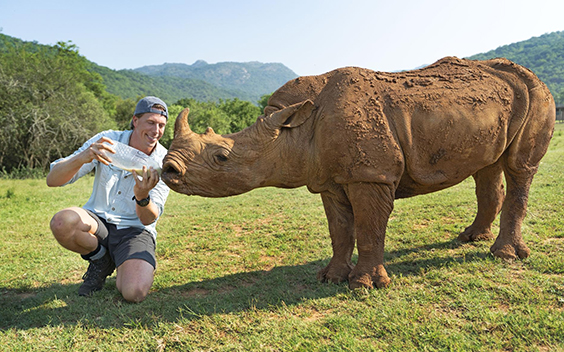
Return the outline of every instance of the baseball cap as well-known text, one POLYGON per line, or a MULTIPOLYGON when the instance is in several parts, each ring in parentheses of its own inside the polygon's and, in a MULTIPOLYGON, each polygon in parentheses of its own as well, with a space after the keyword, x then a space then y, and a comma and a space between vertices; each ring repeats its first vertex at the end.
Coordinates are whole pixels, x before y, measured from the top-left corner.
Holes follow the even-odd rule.
POLYGON ((136 116, 145 113, 154 113, 159 114, 165 116, 168 120, 168 109, 166 104, 160 99, 156 97, 152 96, 147 96, 142 99, 137 103, 134 114, 136 116), (158 110, 153 108, 154 105, 160 105, 164 107, 165 111, 158 110))

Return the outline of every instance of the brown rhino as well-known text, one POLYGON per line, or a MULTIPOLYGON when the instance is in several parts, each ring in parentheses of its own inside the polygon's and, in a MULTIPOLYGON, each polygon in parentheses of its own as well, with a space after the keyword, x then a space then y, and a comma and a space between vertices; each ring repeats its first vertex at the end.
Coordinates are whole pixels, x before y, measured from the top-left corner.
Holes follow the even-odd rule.
POLYGON ((423 69, 397 73, 383 73, 355 67, 341 68, 319 76, 300 77, 285 84, 272 95, 264 112, 252 126, 231 135, 216 135, 210 127, 203 135, 192 132, 187 122, 188 108, 176 120, 174 140, 164 161, 162 179, 174 190, 184 194, 211 197, 225 197, 268 186, 291 188, 306 185, 311 192, 320 193, 328 221, 334 255, 328 265, 318 273, 319 279, 337 282, 348 280, 350 288, 387 286, 390 280, 384 267, 384 242, 387 224, 395 199, 434 192, 457 184, 472 175, 475 180, 478 209, 474 222, 457 237, 462 241, 492 239, 491 224, 501 210, 500 232, 490 251, 496 256, 508 259, 525 258, 531 253, 521 236, 521 225, 526 213, 529 188, 553 133, 555 118, 555 105, 550 91, 531 71, 505 59, 473 61, 447 57, 423 69), (356 241, 358 251, 358 262, 355 267, 350 261, 356 241), (505 174, 507 192, 505 196, 502 174, 505 174))

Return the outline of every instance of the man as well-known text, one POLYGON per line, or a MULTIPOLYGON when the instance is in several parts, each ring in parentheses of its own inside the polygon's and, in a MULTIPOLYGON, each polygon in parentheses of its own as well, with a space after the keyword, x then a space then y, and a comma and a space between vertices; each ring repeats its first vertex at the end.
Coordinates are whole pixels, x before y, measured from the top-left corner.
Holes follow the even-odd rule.
POLYGON ((83 207, 71 207, 58 212, 51 220, 50 226, 56 240, 65 248, 81 254, 84 259, 89 261, 89 268, 83 277, 84 282, 79 289, 79 296, 89 296, 94 292, 102 289, 106 279, 117 267, 116 286, 126 301, 140 302, 145 299, 152 285, 156 266, 155 252, 156 222, 163 212, 169 189, 159 178, 158 172, 152 168, 143 167, 142 175, 122 170, 111 164, 112 147, 113 141, 118 141, 137 149, 157 161, 160 166, 167 151, 158 141, 162 137, 168 117, 167 105, 159 98, 148 96, 138 102, 131 123, 133 130, 119 131, 108 130, 97 134, 71 155, 53 162, 46 181, 49 187, 63 186, 74 182, 95 169, 93 191, 90 198, 83 207))

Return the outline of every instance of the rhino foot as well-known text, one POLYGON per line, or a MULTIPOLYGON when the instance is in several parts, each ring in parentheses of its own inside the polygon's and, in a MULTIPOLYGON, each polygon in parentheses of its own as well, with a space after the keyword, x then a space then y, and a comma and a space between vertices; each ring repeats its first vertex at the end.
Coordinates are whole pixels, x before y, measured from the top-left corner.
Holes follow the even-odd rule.
POLYGON ((336 264, 331 261, 326 267, 318 272, 317 275, 318 280, 322 282, 330 282, 337 283, 342 282, 347 280, 350 273, 355 266, 350 263, 344 263, 336 264))
POLYGON ((463 231, 463 232, 459 234, 458 239, 459 241, 464 242, 480 241, 489 240, 493 239, 495 236, 489 228, 485 229, 478 229, 472 226, 470 226, 463 231))
POLYGON ((530 254, 530 249, 521 241, 517 243, 504 243, 498 239, 490 249, 491 253, 496 257, 507 260, 514 260, 518 258, 522 259, 527 258, 530 254))
POLYGON ((351 289, 364 288, 362 287, 371 289, 375 286, 378 288, 384 288, 388 286, 391 281, 387 274, 386 270, 384 269, 383 265, 378 265, 367 272, 365 271, 357 270, 358 266, 350 273, 349 278, 349 288, 351 289))

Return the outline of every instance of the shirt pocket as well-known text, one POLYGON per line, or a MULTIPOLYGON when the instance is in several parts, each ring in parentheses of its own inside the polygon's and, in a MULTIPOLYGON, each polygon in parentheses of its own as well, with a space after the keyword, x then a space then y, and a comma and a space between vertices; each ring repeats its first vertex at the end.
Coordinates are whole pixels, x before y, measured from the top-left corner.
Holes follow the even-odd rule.
POLYGON ((134 175, 129 172, 123 171, 123 174, 121 178, 118 186, 116 190, 118 195, 117 197, 120 208, 124 215, 131 216, 136 216, 136 210, 135 201, 131 199, 134 195, 133 189, 135 184, 134 175))

